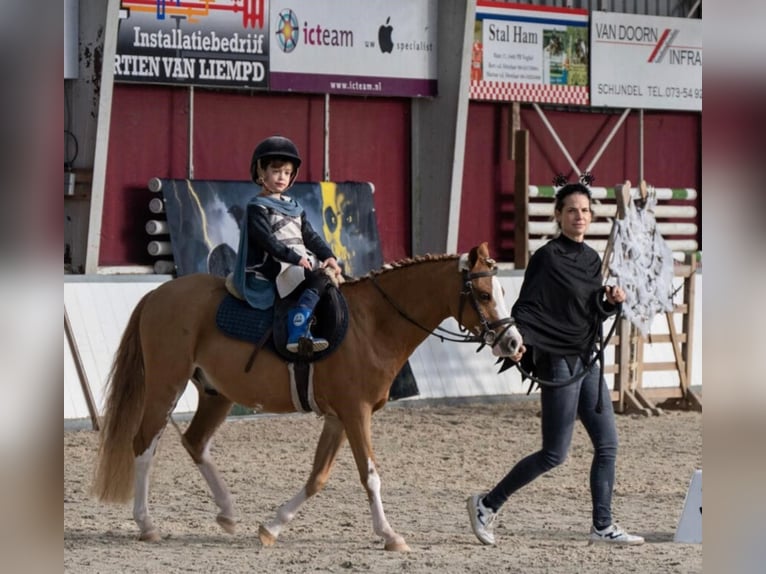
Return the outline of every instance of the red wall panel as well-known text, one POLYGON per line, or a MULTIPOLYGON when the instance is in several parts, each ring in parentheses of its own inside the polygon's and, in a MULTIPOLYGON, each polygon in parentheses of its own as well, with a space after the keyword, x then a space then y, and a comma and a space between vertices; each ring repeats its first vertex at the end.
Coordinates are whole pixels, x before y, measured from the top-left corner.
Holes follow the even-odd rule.
MULTIPOLYGON (((153 259, 146 251, 145 221, 152 217, 147 204, 154 195, 145 188, 151 177, 183 178, 187 176, 189 96, 186 88, 119 84, 115 86, 102 225, 100 265, 152 264, 153 259)), ((337 97, 330 97, 330 178, 335 181, 370 181, 375 187, 376 214, 384 260, 391 261, 411 255, 410 154, 410 104, 409 99, 337 97)), ((294 139, 304 160, 298 180, 321 181, 324 167, 324 97, 313 95, 230 92, 196 89, 194 94, 194 178, 248 180, 251 149, 263 138, 276 132, 294 139)), ((471 101, 467 129, 458 250, 464 250, 482 241, 489 241, 492 253, 501 260, 511 260, 513 247, 513 206, 515 163, 509 153, 511 105, 471 101)), ((701 187, 700 114, 659 112, 644 113, 645 177, 650 184, 665 187, 701 187)), ((612 113, 546 110, 547 117, 576 162, 585 169, 620 116, 612 113)), ((573 178, 571 168, 536 112, 530 106, 521 106, 521 128, 530 130, 530 181, 534 184, 550 184, 556 171, 573 178)), ((611 186, 625 178, 638 179, 638 113, 632 112, 594 168, 597 186, 611 186)))
POLYGON ((333 97, 331 101, 330 134, 330 179, 334 181, 365 181, 374 184, 374 202, 384 261, 394 261, 411 255, 410 154, 410 101, 405 99, 333 97))
POLYGON ((152 176, 182 178, 186 176, 187 107, 185 90, 140 86, 116 85, 114 90, 101 231, 100 265, 149 264, 153 260, 146 250, 147 236, 144 232, 145 221, 153 217, 147 205, 155 195, 147 190, 147 183, 152 176))
MULTIPOLYGON (((153 258, 145 251, 148 238, 144 231, 145 221, 153 217, 147 205, 154 195, 146 189, 151 177, 186 178, 188 173, 189 94, 186 88, 115 85, 101 237, 100 265, 152 264, 153 258)), ((252 150, 261 139, 273 134, 282 134, 294 140, 304 160, 298 178, 302 181, 322 181, 324 165, 324 100, 323 96, 212 91, 197 89, 194 93, 194 179, 248 180, 252 150)), ((330 155, 331 178, 336 181, 368 181, 374 183, 377 217, 384 260, 400 259, 410 253, 409 228, 409 100, 385 99, 331 98, 330 155)))
MULTIPOLYGON (((458 249, 462 251, 483 240, 490 240, 491 252, 501 260, 510 261, 513 255, 513 206, 515 162, 509 158, 511 105, 480 102, 471 102, 469 110, 459 236, 458 249)), ((701 119, 698 113, 644 112, 644 177, 649 184, 659 187, 694 187, 699 191, 701 187, 700 139, 701 119)), ((584 111, 545 110, 545 115, 576 164, 583 170, 589 165, 620 117, 621 110, 611 113, 584 111)), ((626 179, 637 182, 639 174, 639 113, 632 111, 593 167, 594 185, 610 187, 626 179)), ((576 178, 569 163, 536 111, 529 106, 522 106, 520 115, 521 129, 529 129, 530 153, 530 184, 551 185, 556 173, 561 172, 572 181, 576 178)), ((697 240, 701 246, 701 231, 697 240)))
POLYGON ((471 104, 469 108, 464 164, 458 245, 458 251, 463 252, 484 241, 489 243, 491 255, 497 257, 500 198, 504 193, 512 192, 512 173, 510 183, 504 176, 503 168, 507 168, 507 162, 502 159, 505 139, 502 129, 503 117, 503 108, 494 104, 477 102, 471 104))

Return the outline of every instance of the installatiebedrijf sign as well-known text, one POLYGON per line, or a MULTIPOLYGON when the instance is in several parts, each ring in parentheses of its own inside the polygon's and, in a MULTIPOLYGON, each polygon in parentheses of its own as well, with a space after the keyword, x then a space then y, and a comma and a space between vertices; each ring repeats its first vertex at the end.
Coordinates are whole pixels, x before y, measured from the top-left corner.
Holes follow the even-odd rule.
POLYGON ((627 108, 664 109, 698 111, 702 110, 702 20, 695 19, 643 16, 618 13, 593 12, 591 16, 591 105, 627 108))
POLYGON ((267 0, 219 0, 213 1, 122 0, 114 72, 115 81, 228 87, 267 88, 269 67, 269 38, 267 0))
POLYGON ((205 0, 168 2, 164 0, 122 0, 114 72, 114 81, 292 91, 374 96, 434 96, 437 92, 437 0, 368 0, 364 2, 350 2, 341 0, 205 0))

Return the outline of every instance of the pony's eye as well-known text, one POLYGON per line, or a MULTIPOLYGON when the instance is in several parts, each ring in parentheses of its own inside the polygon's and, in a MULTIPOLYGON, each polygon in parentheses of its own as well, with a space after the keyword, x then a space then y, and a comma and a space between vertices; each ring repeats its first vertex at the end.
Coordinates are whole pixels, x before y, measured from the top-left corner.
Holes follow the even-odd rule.
POLYGON ((479 295, 479 299, 483 302, 488 302, 492 299, 491 294, 484 292, 483 292, 479 295))

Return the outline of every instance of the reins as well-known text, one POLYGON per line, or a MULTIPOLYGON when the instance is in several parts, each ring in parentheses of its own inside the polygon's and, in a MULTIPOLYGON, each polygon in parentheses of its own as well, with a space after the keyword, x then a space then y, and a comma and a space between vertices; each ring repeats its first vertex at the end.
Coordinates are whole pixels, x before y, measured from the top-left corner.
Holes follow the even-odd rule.
MULTIPOLYGON (((604 351, 615 331, 621 314, 621 306, 615 315, 615 319, 606 337, 603 334, 603 321, 597 316, 597 331, 599 344, 597 350, 587 363, 583 366, 582 370, 563 381, 552 381, 540 378, 526 370, 519 362, 515 362, 506 357, 497 360, 498 364, 501 360, 503 364, 497 373, 501 373, 514 365, 522 376, 522 382, 529 378, 530 384, 528 394, 532 390, 534 384, 551 388, 557 388, 564 387, 579 381, 587 375, 594 363, 598 360, 600 365, 599 388, 596 412, 600 413, 602 409, 602 382, 604 371, 604 351)), ((600 295, 596 300, 596 304, 603 315, 608 314, 601 303, 600 295)))
POLYGON ((489 271, 473 273, 463 270, 463 287, 460 293, 458 320, 460 332, 454 332, 439 325, 432 329, 427 328, 409 314, 395 301, 388 295, 378 282, 375 276, 369 276, 370 281, 383 298, 406 320, 428 334, 439 338, 441 342, 447 341, 462 343, 480 343, 477 353, 486 345, 493 347, 497 341, 501 340, 503 335, 514 323, 513 319, 509 317, 489 322, 479 308, 473 289, 472 279, 496 275, 497 269, 489 271), (468 334, 462 322, 462 315, 465 302, 470 294, 470 303, 479 317, 482 327, 481 333, 474 335, 468 334), (495 328, 505 326, 499 334, 495 332, 495 328))

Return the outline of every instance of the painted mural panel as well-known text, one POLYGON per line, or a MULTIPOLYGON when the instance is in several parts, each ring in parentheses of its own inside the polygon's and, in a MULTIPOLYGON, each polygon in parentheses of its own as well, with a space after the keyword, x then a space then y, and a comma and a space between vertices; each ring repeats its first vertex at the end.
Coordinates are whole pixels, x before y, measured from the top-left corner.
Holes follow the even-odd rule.
MULTIPOLYGON (((203 272, 224 276, 233 270, 240 229, 248 201, 258 193, 260 188, 251 182, 172 179, 160 179, 174 259, 178 275, 203 272)), ((325 237, 347 275, 360 276, 383 264, 373 202, 373 184, 358 182, 322 182, 318 183, 296 183, 289 192, 303 207, 312 226, 325 237)))

